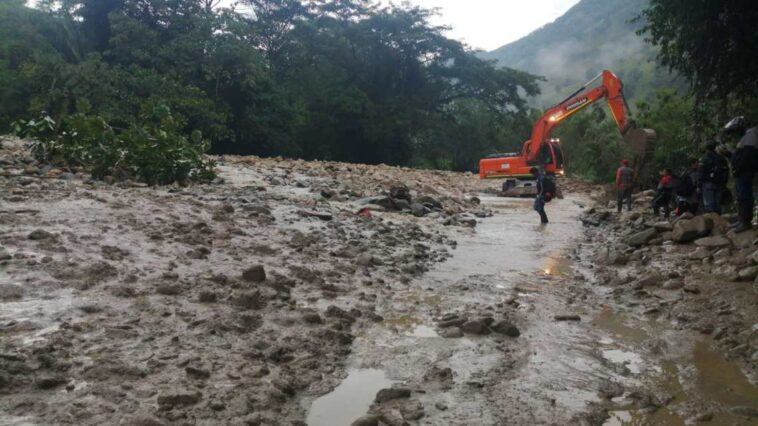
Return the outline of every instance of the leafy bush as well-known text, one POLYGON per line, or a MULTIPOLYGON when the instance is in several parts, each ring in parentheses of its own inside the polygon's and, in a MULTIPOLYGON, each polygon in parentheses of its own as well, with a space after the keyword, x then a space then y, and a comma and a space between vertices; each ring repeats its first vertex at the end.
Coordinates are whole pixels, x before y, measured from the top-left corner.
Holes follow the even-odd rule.
POLYGON ((80 112, 66 117, 59 127, 48 115, 35 120, 14 122, 11 127, 16 135, 36 139, 32 144, 32 153, 38 160, 66 166, 81 166, 91 171, 93 177, 101 179, 110 176, 116 179, 132 179, 153 185, 190 181, 207 181, 215 178, 214 161, 205 157, 209 144, 196 129, 188 138, 180 133, 184 122, 172 115, 168 107, 148 103, 143 106, 137 123, 130 125, 128 129, 117 129, 110 126, 100 116, 90 115, 86 104, 79 105, 80 112))

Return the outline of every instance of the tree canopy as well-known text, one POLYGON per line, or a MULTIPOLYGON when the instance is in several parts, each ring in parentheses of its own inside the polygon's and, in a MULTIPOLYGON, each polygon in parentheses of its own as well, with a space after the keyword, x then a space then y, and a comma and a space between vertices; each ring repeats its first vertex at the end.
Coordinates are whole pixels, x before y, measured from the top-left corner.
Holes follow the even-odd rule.
POLYGON ((42 0, 36 9, 27 8, 22 0, 7 0, 0 5, 0 126, 7 128, 10 121, 44 111, 60 124, 83 101, 112 126, 126 128, 135 123, 145 103, 166 105, 189 130, 198 129, 212 142, 212 152, 222 153, 295 156, 305 158, 474 170, 481 155, 513 148, 529 135, 525 96, 538 93, 537 77, 482 60, 462 43, 444 37, 443 28, 430 23, 431 11, 407 5, 383 7, 370 0, 243 0, 241 10, 217 8, 218 0, 42 0), (505 129, 527 130, 516 136, 505 129))

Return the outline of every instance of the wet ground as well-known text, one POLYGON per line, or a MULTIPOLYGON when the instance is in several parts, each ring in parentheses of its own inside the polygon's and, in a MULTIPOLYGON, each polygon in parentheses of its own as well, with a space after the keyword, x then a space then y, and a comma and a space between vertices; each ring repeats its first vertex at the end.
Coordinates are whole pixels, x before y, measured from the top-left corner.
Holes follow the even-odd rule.
MULTIPOLYGON (((700 421, 715 425, 750 425, 758 421, 746 415, 758 408, 758 390, 737 367, 711 348, 709 340, 692 332, 677 329, 674 324, 625 313, 623 309, 608 303, 608 290, 597 283, 592 272, 594 247, 580 245, 584 232, 577 219, 585 200, 575 195, 549 204, 550 225, 538 225, 530 201, 482 197, 482 202, 496 214, 482 222, 471 235, 461 235, 452 257, 412 283, 409 289, 381 302, 377 308, 385 322, 363 331, 354 342, 347 377, 333 392, 317 398, 304 398, 303 405, 311 405, 308 425, 348 425, 364 413, 351 412, 350 417, 336 407, 369 407, 377 391, 393 381, 412 389, 411 406, 424 409, 418 425, 512 424, 682 425, 700 421), (453 311, 509 318, 522 332, 517 338, 488 335, 467 335, 456 338, 443 338, 445 330, 435 326, 440 316, 453 311), (577 317, 578 321, 557 321, 555 316, 577 317), (372 389, 368 392, 345 392, 349 389, 372 389)), ((374 404, 372 412, 391 418, 382 404, 374 404)))
MULTIPOLYGON (((529 200, 496 198, 478 193, 486 186, 474 176, 432 171, 248 157, 222 160, 219 170, 226 182, 190 187, 148 188, 133 184, 108 185, 88 179, 86 174, 39 169, 18 142, 0 153, 0 233, 0 425, 99 424, 154 425, 347 425, 368 413, 386 425, 610 425, 757 424, 758 398, 754 378, 714 341, 724 333, 707 336, 682 326, 683 315, 645 315, 651 297, 661 312, 686 297, 681 291, 657 292, 640 302, 636 291, 620 294, 603 279, 594 260, 598 247, 609 242, 579 222, 588 191, 574 190, 548 205, 549 225, 541 226, 529 200), (362 200, 396 192, 431 205, 416 218, 408 208, 391 210, 362 200)), ((719 318, 746 311, 719 304, 719 318)), ((755 322, 742 315, 745 329, 755 322)))

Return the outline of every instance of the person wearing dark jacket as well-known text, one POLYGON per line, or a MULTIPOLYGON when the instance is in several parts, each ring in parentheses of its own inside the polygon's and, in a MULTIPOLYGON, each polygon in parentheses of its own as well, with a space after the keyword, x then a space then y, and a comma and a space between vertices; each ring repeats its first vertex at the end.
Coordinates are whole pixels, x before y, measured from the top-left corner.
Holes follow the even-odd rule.
POLYGON ((544 209, 545 205, 554 195, 551 190, 551 182, 547 182, 548 178, 544 174, 539 168, 534 167, 530 170, 537 182, 537 195, 534 204, 534 210, 538 212, 542 225, 549 223, 548 218, 544 209))
POLYGON ((735 189, 738 206, 738 212, 739 220, 736 227, 735 232, 740 233, 752 228, 753 211, 754 207, 753 182, 755 174, 758 169, 758 127, 751 127, 748 121, 742 115, 729 121, 724 128, 725 133, 741 137, 731 157, 732 171, 735 178, 735 189))
POLYGON ((703 208, 705 213, 716 213, 721 214, 721 198, 729 178, 729 167, 727 159, 715 151, 718 145, 716 142, 709 142, 706 146, 706 154, 700 159, 699 182, 701 186, 703 202, 703 208))
POLYGON ((670 216, 671 208, 670 206, 673 189, 673 181, 671 169, 668 168, 661 171, 661 177, 657 189, 657 194, 653 201, 653 210, 655 215, 658 216, 662 207, 664 210, 664 216, 667 220, 670 216))
POLYGON ((617 191, 617 207, 618 213, 621 213, 623 204, 626 203, 628 212, 632 210, 632 189, 634 178, 634 170, 629 165, 629 160, 622 160, 621 166, 617 170, 615 184, 617 191))

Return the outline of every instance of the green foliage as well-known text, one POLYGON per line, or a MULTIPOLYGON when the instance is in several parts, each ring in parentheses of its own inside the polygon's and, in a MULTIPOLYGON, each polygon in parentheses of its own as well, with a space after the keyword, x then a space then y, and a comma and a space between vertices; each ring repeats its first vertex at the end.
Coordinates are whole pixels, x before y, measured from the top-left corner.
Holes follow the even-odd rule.
POLYGON ((422 165, 474 170, 480 153, 509 144, 517 132, 505 130, 505 125, 518 127, 519 141, 529 135, 523 130, 526 106, 523 96, 538 93, 537 77, 509 69, 497 69, 461 44, 445 37, 442 28, 430 24, 431 11, 406 5, 385 7, 369 0, 350 0, 315 2, 302 0, 245 0, 253 15, 213 7, 214 0, 48 0, 39 2, 40 10, 27 9, 20 0, 2 4, 8 13, 0 16, 5 37, 0 40, 0 82, 9 84, 0 90, 0 126, 5 127, 13 120, 45 111, 62 126, 77 113, 77 104, 88 102, 97 116, 114 128, 130 129, 145 124, 139 113, 144 102, 168 106, 176 119, 179 133, 189 135, 195 128, 211 139, 213 153, 280 155, 370 163, 422 165), (493 129, 477 130, 477 140, 449 135, 471 135, 472 123, 493 129), (27 46, 18 61, 9 60, 15 45, 27 46), (430 151, 434 139, 443 142, 430 151), (23 28, 19 34, 4 28, 23 28))
POLYGON ((737 100, 749 99, 758 95, 758 58, 755 53, 758 42, 758 32, 755 27, 758 20, 758 9, 752 0, 713 1, 707 0, 652 0, 642 14, 647 21, 639 33, 647 35, 647 41, 660 48, 659 59, 663 64, 687 77, 691 83, 693 92, 699 99, 724 100, 731 97, 737 100))
POLYGON ((152 184, 166 184, 189 181, 208 181, 215 177, 213 161, 204 157, 209 145, 198 130, 192 131, 189 139, 181 134, 183 123, 171 114, 168 107, 146 103, 139 115, 139 122, 124 130, 114 129, 100 116, 89 114, 89 105, 83 102, 79 104, 80 112, 66 116, 59 127, 48 115, 35 120, 15 122, 12 126, 17 136, 36 139, 32 144, 32 152, 38 160, 69 167, 84 167, 91 170, 93 177, 102 179, 108 176, 118 179, 131 179, 152 184))

